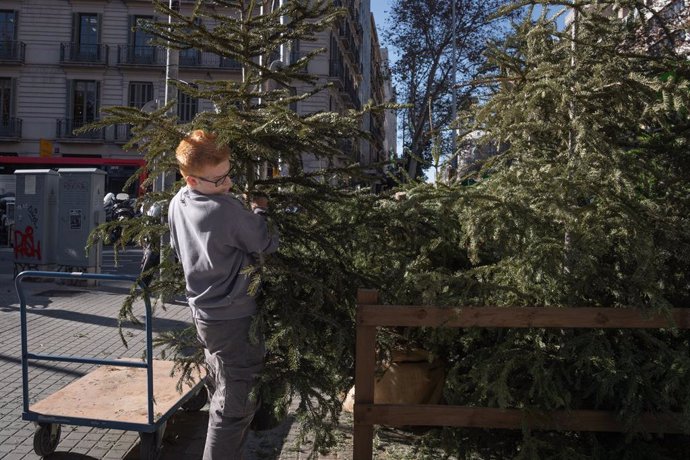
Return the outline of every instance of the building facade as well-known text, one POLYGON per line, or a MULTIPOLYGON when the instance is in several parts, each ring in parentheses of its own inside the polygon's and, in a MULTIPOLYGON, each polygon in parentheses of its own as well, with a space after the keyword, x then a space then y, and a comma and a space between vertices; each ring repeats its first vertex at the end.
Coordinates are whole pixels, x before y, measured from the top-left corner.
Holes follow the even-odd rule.
MULTIPOLYGON (((57 167, 86 164, 100 166, 108 172, 107 190, 116 192, 142 161, 138 152, 121 149, 129 138, 129 128, 124 125, 83 133, 74 133, 76 129, 99 118, 101 109, 110 106, 130 106, 146 110, 163 102, 166 83, 166 49, 150 44, 151 37, 136 26, 144 21, 165 19, 155 16, 150 0, 3 0, 0 4, 0 175, 10 175, 16 169, 36 167, 57 167)), ((294 108, 300 113, 357 109, 368 101, 383 102, 381 59, 378 41, 369 9, 369 0, 332 0, 349 13, 329 31, 321 34, 316 42, 295 43, 279 58, 288 63, 314 48, 324 47, 329 50, 310 62, 308 71, 333 84, 331 88, 303 102, 298 102, 294 108)), ((179 79, 187 81, 241 79, 241 65, 234 60, 195 50, 179 51, 179 79)), ((374 141, 343 143, 343 158, 368 164, 383 159, 383 122, 365 117, 364 128, 374 133, 374 141)), ((191 121, 198 112, 214 109, 210 101, 196 100, 180 92, 177 96, 177 115, 182 122, 191 121)), ((324 165, 305 154, 305 169, 316 169, 324 165)), ((194 2, 181 0, 180 11, 190 10, 194 2)), ((275 7, 280 1, 267 1, 264 7, 275 7)))

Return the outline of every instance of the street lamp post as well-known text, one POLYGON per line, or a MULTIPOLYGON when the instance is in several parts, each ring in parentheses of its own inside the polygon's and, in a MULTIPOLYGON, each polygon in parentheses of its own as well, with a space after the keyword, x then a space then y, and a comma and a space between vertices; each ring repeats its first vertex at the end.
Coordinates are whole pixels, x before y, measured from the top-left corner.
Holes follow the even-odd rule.
MULTIPOLYGON (((175 88, 171 81, 178 79, 179 71, 179 50, 171 48, 169 41, 166 50, 165 81, 164 106, 172 99, 172 92, 175 88)), ((167 186, 166 179, 167 171, 159 174, 160 179, 156 178, 153 184, 153 192, 164 192, 167 186)), ((169 235, 166 231, 160 238, 160 243, 159 252, 161 259, 164 252, 165 247, 169 245, 169 235)), ((168 8, 172 11, 179 11, 179 0, 169 0, 168 8)), ((158 302, 165 303, 168 299, 169 294, 162 293, 159 293, 158 302)), ((164 274, 162 264, 159 268, 159 275, 162 280, 164 274)), ((168 24, 171 25, 173 20, 172 15, 168 13, 168 24)), ((169 114, 174 113, 175 104, 169 110, 169 114)), ((162 211, 159 218, 163 219, 162 211)), ((174 182, 174 175, 171 181, 174 182)))
MULTIPOLYGON (((176 88, 172 83, 172 81, 177 80, 179 75, 179 50, 173 48, 168 44, 166 51, 166 63, 165 82, 164 105, 168 104, 170 100, 174 99, 173 92, 176 88)), ((179 11, 179 0, 169 0, 169 9, 173 11, 179 11)), ((160 175, 160 192, 166 189, 166 173, 160 175)), ((176 104, 169 108, 169 114, 174 113, 176 104)), ((168 14, 168 25, 172 24, 172 15, 168 14)))

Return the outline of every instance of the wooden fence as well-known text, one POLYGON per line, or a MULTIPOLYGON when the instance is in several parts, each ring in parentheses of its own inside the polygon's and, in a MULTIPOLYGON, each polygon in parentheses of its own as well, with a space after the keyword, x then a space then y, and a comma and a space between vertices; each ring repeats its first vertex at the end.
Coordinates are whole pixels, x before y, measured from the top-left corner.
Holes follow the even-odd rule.
MULTIPOLYGON (((674 309, 665 315, 654 315, 635 309, 613 308, 483 307, 454 308, 427 306, 379 305, 379 291, 360 289, 358 293, 356 319, 356 353, 353 456, 355 460, 372 459, 373 425, 405 426, 445 426, 505 429, 518 429, 527 426, 537 429, 568 431, 620 432, 625 431, 614 412, 597 410, 525 411, 518 409, 504 409, 443 405, 374 404, 374 374, 376 366, 376 327, 442 327, 465 328, 473 327, 496 328, 625 328, 650 329, 675 327, 679 329, 690 329, 690 309, 674 309)), ((680 413, 648 414, 641 415, 638 430, 653 433, 681 433, 680 413)))

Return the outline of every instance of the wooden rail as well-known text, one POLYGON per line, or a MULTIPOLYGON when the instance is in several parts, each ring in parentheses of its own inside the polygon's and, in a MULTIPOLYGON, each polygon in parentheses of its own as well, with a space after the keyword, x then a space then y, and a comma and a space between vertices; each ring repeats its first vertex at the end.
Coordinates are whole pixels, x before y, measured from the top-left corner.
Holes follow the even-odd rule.
MULTIPOLYGON (((374 404, 374 384, 376 337, 377 327, 393 327, 397 326, 424 327, 560 328, 589 328, 646 329, 667 328, 690 329, 690 309, 674 309, 662 316, 634 309, 612 308, 488 307, 474 308, 452 308, 428 306, 380 305, 378 290, 359 289, 357 299, 355 389, 353 455, 355 460, 372 459, 373 425, 406 426, 447 426, 504 429, 518 429, 527 426, 537 429, 569 431, 620 432, 625 429, 612 411, 584 410, 541 411, 441 405, 374 404)), ((681 414, 650 414, 641 415, 638 425, 640 431, 662 433, 682 433, 681 414)))

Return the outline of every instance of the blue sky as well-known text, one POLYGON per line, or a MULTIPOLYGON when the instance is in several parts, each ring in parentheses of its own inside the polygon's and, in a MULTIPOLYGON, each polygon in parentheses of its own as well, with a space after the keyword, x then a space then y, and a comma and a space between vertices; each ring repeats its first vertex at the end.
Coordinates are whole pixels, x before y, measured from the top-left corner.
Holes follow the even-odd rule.
POLYGON ((377 31, 379 36, 379 40, 383 41, 383 37, 381 36, 386 20, 388 16, 387 11, 389 11, 392 4, 394 0, 370 0, 370 9, 374 16, 377 27, 377 31))

